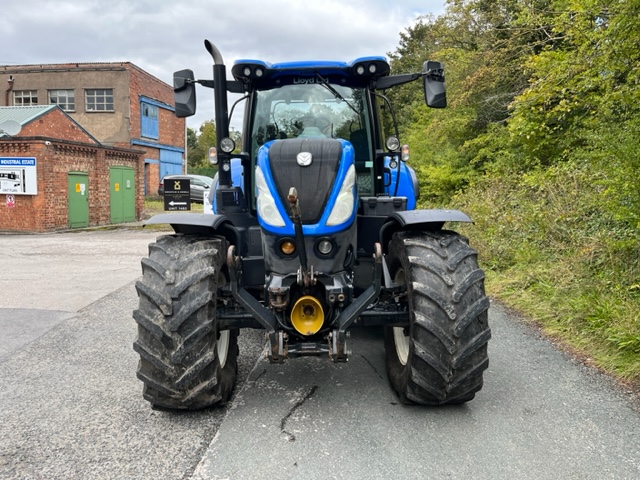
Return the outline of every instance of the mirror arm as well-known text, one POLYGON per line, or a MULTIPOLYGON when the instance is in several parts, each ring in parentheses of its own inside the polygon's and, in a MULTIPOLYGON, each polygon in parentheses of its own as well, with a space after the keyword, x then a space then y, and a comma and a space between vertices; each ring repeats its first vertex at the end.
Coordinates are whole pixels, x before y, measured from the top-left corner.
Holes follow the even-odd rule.
POLYGON ((414 81, 421 77, 422 73, 415 73, 411 74, 407 74, 390 76, 382 77, 374 82, 373 88, 377 90, 382 90, 396 86, 414 81))
MULTIPOLYGON (((239 94, 245 93, 244 85, 238 81, 227 81, 227 91, 234 93, 241 93, 239 94)), ((214 80, 194 80, 187 83, 197 83, 207 88, 215 89, 215 84, 214 80)))

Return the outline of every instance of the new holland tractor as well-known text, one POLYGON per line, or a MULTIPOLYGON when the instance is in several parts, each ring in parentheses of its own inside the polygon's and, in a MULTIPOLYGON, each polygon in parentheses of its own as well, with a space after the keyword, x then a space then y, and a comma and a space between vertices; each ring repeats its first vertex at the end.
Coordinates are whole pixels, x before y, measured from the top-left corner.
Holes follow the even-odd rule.
POLYGON ((272 64, 259 60, 236 60, 229 79, 219 50, 207 39, 204 45, 213 59, 213 80, 196 80, 191 69, 174 73, 175 108, 178 118, 196 113, 196 84, 214 89, 216 140, 210 159, 219 168, 212 194, 212 211, 203 213, 164 213, 151 218, 146 224, 170 224, 176 233, 159 237, 142 261, 143 276, 136 284, 140 305, 132 314, 139 327, 133 349, 140 355, 137 376, 144 383, 143 396, 154 408, 195 410, 228 402, 236 383, 239 328, 263 329, 268 359, 272 364, 303 356, 323 356, 334 362, 346 362, 350 357, 349 332, 356 327, 383 327, 387 375, 401 402, 431 405, 458 404, 471 400, 482 387, 490 334, 483 271, 478 267, 477 255, 463 236, 443 228, 446 222, 471 222, 462 211, 415 208, 420 191, 414 171, 407 165, 408 148, 399 142, 395 120, 384 90, 421 79, 428 107, 446 107, 443 64, 426 60, 420 73, 392 75, 385 57, 362 57, 351 62, 311 61, 272 64), (235 94, 244 105, 242 141, 238 147, 229 134, 228 92, 235 94), (385 137, 383 117, 389 118, 391 134, 385 137))

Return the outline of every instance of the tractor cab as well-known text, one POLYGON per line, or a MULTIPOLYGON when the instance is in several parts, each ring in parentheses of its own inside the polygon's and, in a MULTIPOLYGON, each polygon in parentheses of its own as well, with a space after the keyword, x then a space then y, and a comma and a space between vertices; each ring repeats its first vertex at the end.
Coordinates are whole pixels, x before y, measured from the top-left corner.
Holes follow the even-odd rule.
POLYGON ((306 62, 271 64, 263 62, 240 60, 235 63, 232 70, 235 79, 243 85, 250 97, 246 110, 249 153, 255 158, 260 147, 270 141, 288 139, 320 138, 345 139, 354 147, 354 158, 360 194, 375 195, 373 158, 376 149, 382 148, 381 135, 375 120, 377 114, 369 90, 376 78, 389 74, 389 64, 381 57, 360 58, 351 63, 337 62, 306 62))

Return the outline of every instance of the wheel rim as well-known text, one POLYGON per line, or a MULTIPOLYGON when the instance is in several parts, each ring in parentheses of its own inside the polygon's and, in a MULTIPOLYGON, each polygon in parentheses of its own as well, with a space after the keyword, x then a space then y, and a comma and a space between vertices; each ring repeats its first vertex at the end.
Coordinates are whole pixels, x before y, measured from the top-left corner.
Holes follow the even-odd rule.
POLYGON ((217 341, 217 351, 219 362, 221 367, 224 368, 227 359, 229 348, 229 338, 230 334, 229 330, 224 330, 219 333, 219 337, 217 341))
MULTIPOLYGON (((393 335, 396 352, 398 359, 402 365, 406 365, 408 361, 409 356, 410 336, 406 332, 407 329, 403 327, 393 327, 393 335)), ((405 272, 401 267, 394 275, 394 283, 402 285, 406 285, 405 272)))
POLYGON ((408 361, 409 355, 409 341, 410 337, 407 335, 405 335, 405 329, 402 327, 394 327, 393 330, 394 342, 397 356, 399 360, 402 365, 406 365, 408 361))

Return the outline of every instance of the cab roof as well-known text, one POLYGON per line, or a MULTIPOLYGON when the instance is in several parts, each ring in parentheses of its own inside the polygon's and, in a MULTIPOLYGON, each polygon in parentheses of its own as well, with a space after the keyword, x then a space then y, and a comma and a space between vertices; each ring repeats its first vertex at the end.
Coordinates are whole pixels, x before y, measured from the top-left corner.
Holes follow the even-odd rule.
POLYGON ((236 81, 241 82, 247 90, 257 90, 268 89, 288 84, 301 83, 314 83, 318 76, 331 83, 355 87, 365 87, 371 85, 376 79, 389 75, 390 67, 385 57, 373 56, 371 57, 360 57, 350 62, 330 61, 308 61, 273 63, 257 60, 237 60, 232 67, 232 74, 236 81))

